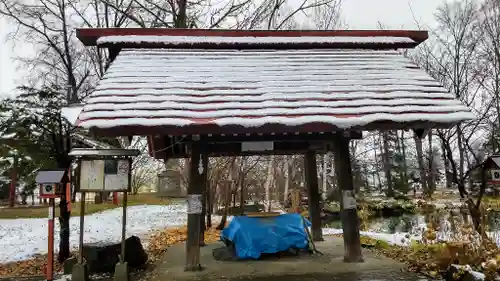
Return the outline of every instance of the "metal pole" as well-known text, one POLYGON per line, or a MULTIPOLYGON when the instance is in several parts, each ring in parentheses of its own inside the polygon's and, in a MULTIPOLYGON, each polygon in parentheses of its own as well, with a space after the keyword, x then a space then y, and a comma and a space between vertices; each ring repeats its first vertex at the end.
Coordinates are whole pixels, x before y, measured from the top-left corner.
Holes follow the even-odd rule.
POLYGON ((80 227, 79 239, 79 253, 78 262, 83 265, 83 254, 84 234, 84 227, 85 199, 86 193, 82 191, 80 201, 80 222, 79 229, 80 227))
POLYGON ((54 198, 50 198, 49 200, 49 204, 48 225, 48 255, 47 268, 46 273, 47 281, 52 281, 53 279, 54 257, 54 230, 55 202, 54 198))
POLYGON ((126 191, 124 192, 123 193, 123 199, 122 197, 123 205, 123 212, 122 217, 123 215, 122 222, 122 235, 121 248, 120 263, 122 263, 122 265, 125 261, 125 249, 126 231, 127 211, 127 191, 126 191))

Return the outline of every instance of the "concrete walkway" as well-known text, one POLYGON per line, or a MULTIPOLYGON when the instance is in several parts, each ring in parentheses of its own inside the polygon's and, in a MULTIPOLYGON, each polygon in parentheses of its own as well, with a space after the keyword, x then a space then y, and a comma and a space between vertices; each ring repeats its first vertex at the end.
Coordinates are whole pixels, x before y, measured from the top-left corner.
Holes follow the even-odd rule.
POLYGON ((164 257, 157 265, 150 281, 173 280, 177 281, 192 280, 213 281, 220 280, 239 280, 244 281, 248 280, 277 281, 302 281, 317 280, 321 281, 342 280, 348 281, 369 280, 386 281, 401 280, 415 281, 427 279, 419 278, 415 273, 401 272, 405 265, 378 255, 371 251, 364 251, 365 263, 343 263, 343 256, 344 250, 342 237, 325 237, 325 241, 317 243, 317 247, 324 255, 311 255, 303 254, 297 257, 287 257, 254 261, 215 261, 212 256, 212 250, 222 246, 221 242, 208 245, 201 249, 201 262, 204 270, 200 272, 184 272, 185 250, 185 245, 181 244, 170 247, 164 257))

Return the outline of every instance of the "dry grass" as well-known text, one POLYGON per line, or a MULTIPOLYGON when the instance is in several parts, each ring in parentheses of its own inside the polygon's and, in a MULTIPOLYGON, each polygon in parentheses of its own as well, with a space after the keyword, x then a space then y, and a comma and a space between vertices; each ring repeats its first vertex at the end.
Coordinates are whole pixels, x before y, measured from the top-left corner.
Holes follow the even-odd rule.
POLYGON ((484 208, 496 211, 499 211, 500 209, 500 198, 491 196, 484 196, 482 199, 482 203, 481 203, 484 208))
MULTIPOLYGON (((500 250, 494 241, 497 237, 489 237, 484 233, 480 234, 476 232, 470 222, 465 222, 461 220, 455 215, 450 219, 450 223, 446 231, 450 234, 447 241, 440 241, 437 236, 437 232, 440 230, 440 225, 434 221, 428 222, 427 229, 423 234, 423 238, 421 242, 413 242, 410 247, 393 246, 377 247, 384 255, 408 264, 411 270, 425 273, 431 276, 436 277, 445 273, 451 264, 469 265, 474 269, 482 272, 486 274, 488 280, 499 276, 500 268, 500 250)), ((482 226, 488 232, 487 226, 484 223, 482 226)))
MULTIPOLYGON (((27 205, 11 208, 0 208, 0 219, 36 218, 45 218, 48 214, 47 206, 43 205, 31 206, 27 205)), ((136 195, 128 195, 128 206, 143 205, 167 205, 173 202, 169 199, 164 199, 154 194, 140 194, 136 195)), ((85 208, 85 214, 91 214, 119 207, 122 205, 117 205, 107 202, 102 204, 86 203, 85 208)), ((80 216, 80 203, 78 202, 72 204, 72 209, 71 216, 80 216)), ((56 216, 59 216, 59 208, 56 207, 56 216)))
POLYGON ((435 200, 443 199, 450 200, 459 199, 460 197, 460 195, 451 191, 435 191, 432 195, 432 199, 435 200))

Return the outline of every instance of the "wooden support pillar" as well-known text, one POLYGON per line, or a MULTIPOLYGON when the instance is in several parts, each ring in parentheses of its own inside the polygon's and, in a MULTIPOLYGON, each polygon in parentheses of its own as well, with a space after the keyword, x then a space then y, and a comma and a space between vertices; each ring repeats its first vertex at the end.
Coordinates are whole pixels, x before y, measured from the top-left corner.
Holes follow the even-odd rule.
POLYGON ((305 155, 305 178, 308 191, 308 195, 309 215, 311 221, 312 227, 312 237, 313 241, 323 241, 321 221, 320 212, 321 214, 320 201, 320 197, 317 174, 316 155, 314 151, 307 151, 305 155))
POLYGON ((202 154, 200 142, 194 142, 191 146, 188 187, 187 194, 188 192, 188 216, 187 227, 188 229, 186 245, 186 256, 185 271, 197 271, 201 270, 200 257, 200 251, 201 217, 202 210, 203 190, 204 185, 203 182, 203 170, 200 174, 200 166, 199 166, 202 154))
POLYGON ((203 178, 203 187, 202 209, 202 213, 200 219, 200 246, 206 246, 205 241, 206 222, 205 218, 207 207, 207 198, 210 188, 209 190, 208 173, 208 163, 209 158, 207 153, 203 153, 202 156, 203 178))
POLYGON ((334 137, 334 153, 335 173, 341 194, 341 219, 342 223, 345 252, 344 259, 345 262, 363 262, 363 258, 361 250, 360 238, 359 221, 355 202, 353 198, 354 188, 350 156, 349 138, 342 135, 334 137))

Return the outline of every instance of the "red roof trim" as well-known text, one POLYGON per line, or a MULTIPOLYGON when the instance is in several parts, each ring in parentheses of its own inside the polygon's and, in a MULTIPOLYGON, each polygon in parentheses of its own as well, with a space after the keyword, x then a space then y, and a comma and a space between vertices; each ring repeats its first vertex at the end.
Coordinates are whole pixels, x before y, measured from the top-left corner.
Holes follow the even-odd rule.
MULTIPOLYGON (((407 43, 400 46, 391 46, 395 48, 405 48, 414 47, 423 42, 428 38, 428 31, 398 30, 329 30, 325 31, 309 30, 281 30, 277 31, 261 30, 234 30, 214 29, 210 30, 206 29, 178 29, 156 28, 90 28, 88 29, 77 29, 77 36, 82 43, 87 46, 96 46, 98 38, 106 36, 128 36, 132 35, 153 36, 212 36, 235 37, 300 37, 304 36, 339 37, 395 37, 410 38, 416 42, 411 46, 407 43)), ((161 47, 154 44, 136 44, 129 46, 131 44, 114 44, 115 47, 145 47, 149 48, 154 47, 161 47)), ((367 48, 367 44, 347 44, 354 48, 358 47, 367 48)), ((386 46, 391 44, 382 44, 386 46)))

